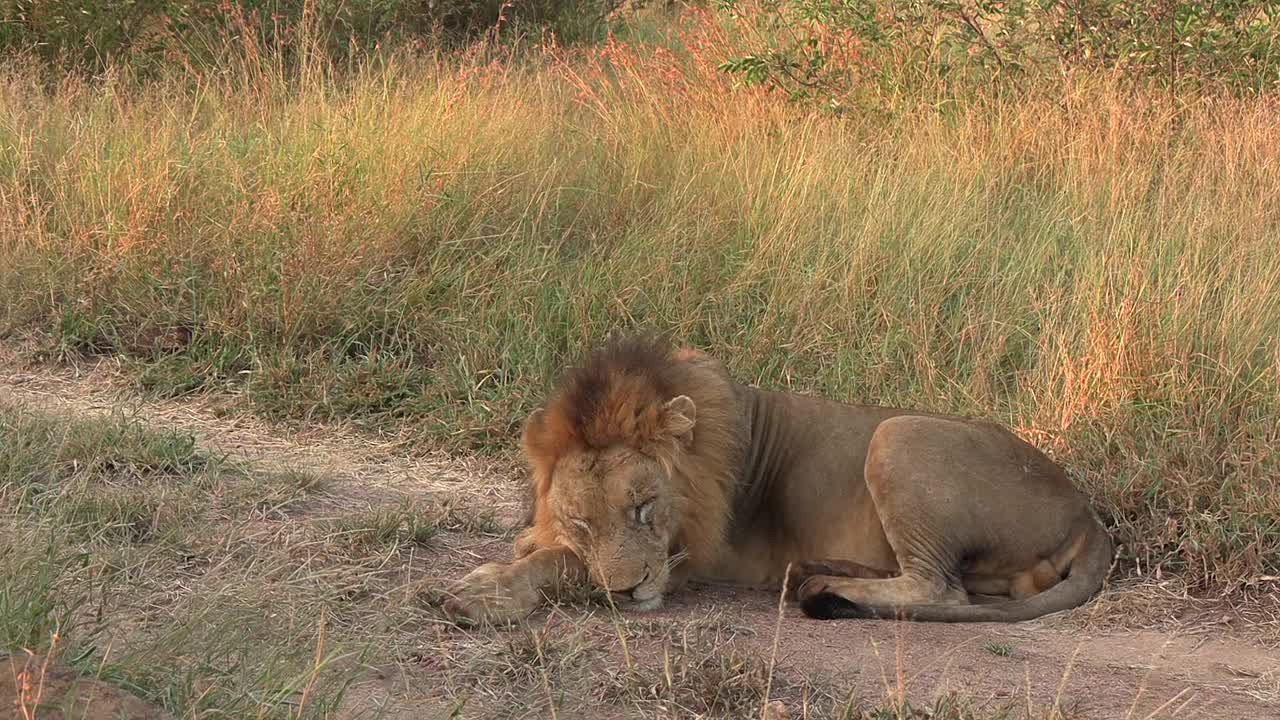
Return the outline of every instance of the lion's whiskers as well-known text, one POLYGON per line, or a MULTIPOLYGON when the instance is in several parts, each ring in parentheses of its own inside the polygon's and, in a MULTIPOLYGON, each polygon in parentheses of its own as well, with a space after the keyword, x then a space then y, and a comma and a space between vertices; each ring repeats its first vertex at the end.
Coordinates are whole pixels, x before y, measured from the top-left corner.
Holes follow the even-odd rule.
POLYGON ((667 570, 670 571, 674 569, 688 558, 689 555, 687 551, 683 549, 673 554, 669 555, 664 562, 667 570))

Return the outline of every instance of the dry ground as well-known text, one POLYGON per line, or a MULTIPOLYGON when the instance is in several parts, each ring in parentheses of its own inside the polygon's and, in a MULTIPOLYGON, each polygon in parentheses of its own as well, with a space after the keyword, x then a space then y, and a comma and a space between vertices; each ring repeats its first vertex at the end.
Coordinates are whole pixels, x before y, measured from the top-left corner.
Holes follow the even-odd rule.
POLYGON ((782 699, 794 717, 826 717, 835 707, 880 708, 904 700, 944 717, 971 717, 947 704, 954 695, 977 717, 1026 715, 1096 718, 1280 718, 1280 632, 1271 607, 1242 607, 1185 597, 1175 578, 1121 578, 1091 605, 1058 617, 1010 626, 811 621, 767 593, 705 587, 671 598, 664 610, 644 615, 618 616, 597 604, 556 607, 511 630, 461 630, 444 621, 434 609, 441 584, 482 560, 507 556, 511 526, 521 517, 520 472, 504 463, 408 453, 392 439, 380 443, 333 427, 287 430, 221 411, 215 398, 152 402, 132 395, 119 370, 108 359, 57 371, 28 361, 13 347, 0 350, 0 405, 90 417, 129 408, 151 426, 193 433, 200 447, 276 470, 298 470, 325 477, 322 491, 261 522, 283 537, 288 525, 329 522, 345 514, 398 508, 416 500, 450 508, 437 536, 407 553, 388 553, 383 575, 397 579, 380 596, 421 606, 346 695, 343 716, 373 718, 375 709, 389 717, 735 717, 757 712, 764 696, 782 699))

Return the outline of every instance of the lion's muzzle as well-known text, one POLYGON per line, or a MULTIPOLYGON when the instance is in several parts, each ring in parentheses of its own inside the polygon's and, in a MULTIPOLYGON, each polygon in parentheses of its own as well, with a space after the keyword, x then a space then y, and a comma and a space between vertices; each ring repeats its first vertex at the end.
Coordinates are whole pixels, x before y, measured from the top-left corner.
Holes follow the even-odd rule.
POLYGON ((661 606, 662 602, 662 583, 658 581, 650 567, 646 567, 639 582, 620 590, 609 589, 609 593, 612 600, 618 607, 630 610, 651 610, 661 606))

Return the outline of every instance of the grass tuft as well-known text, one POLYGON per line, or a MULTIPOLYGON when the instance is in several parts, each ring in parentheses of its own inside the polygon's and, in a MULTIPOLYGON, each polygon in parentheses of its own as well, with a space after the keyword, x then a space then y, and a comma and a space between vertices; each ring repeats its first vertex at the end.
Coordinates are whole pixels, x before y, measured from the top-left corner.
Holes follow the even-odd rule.
POLYGON ((413 503, 404 503, 394 506, 372 508, 366 511, 350 514, 325 524, 324 532, 336 541, 356 550, 365 551, 375 548, 395 548, 408 545, 427 545, 440 529, 437 516, 434 512, 422 509, 413 503))
POLYGON ((982 646, 983 650, 1000 657, 1011 657, 1013 654, 1013 648, 1010 644, 991 641, 986 643, 982 646))

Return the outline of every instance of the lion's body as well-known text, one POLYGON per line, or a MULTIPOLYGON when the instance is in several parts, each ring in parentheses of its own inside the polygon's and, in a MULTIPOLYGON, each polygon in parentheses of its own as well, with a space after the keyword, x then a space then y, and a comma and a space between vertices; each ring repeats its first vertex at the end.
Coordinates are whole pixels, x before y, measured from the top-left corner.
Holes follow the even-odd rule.
POLYGON ((518 540, 515 563, 483 567, 463 582, 450 608, 455 617, 472 619, 516 616, 531 610, 529 596, 509 603, 497 600, 511 584, 544 587, 567 572, 579 580, 588 577, 646 607, 690 579, 775 588, 785 580, 808 614, 819 617, 876 617, 900 613, 908 618, 940 621, 1021 620, 1081 604, 1099 589, 1109 568, 1113 545, 1096 515, 1059 466, 1008 430, 989 422, 892 408, 858 406, 809 396, 756 389, 733 381, 719 363, 698 351, 659 353, 648 345, 623 342, 599 352, 569 379, 554 402, 527 423, 524 446, 534 468, 535 500, 532 525, 518 540), (570 522, 591 530, 580 536, 570 522))

